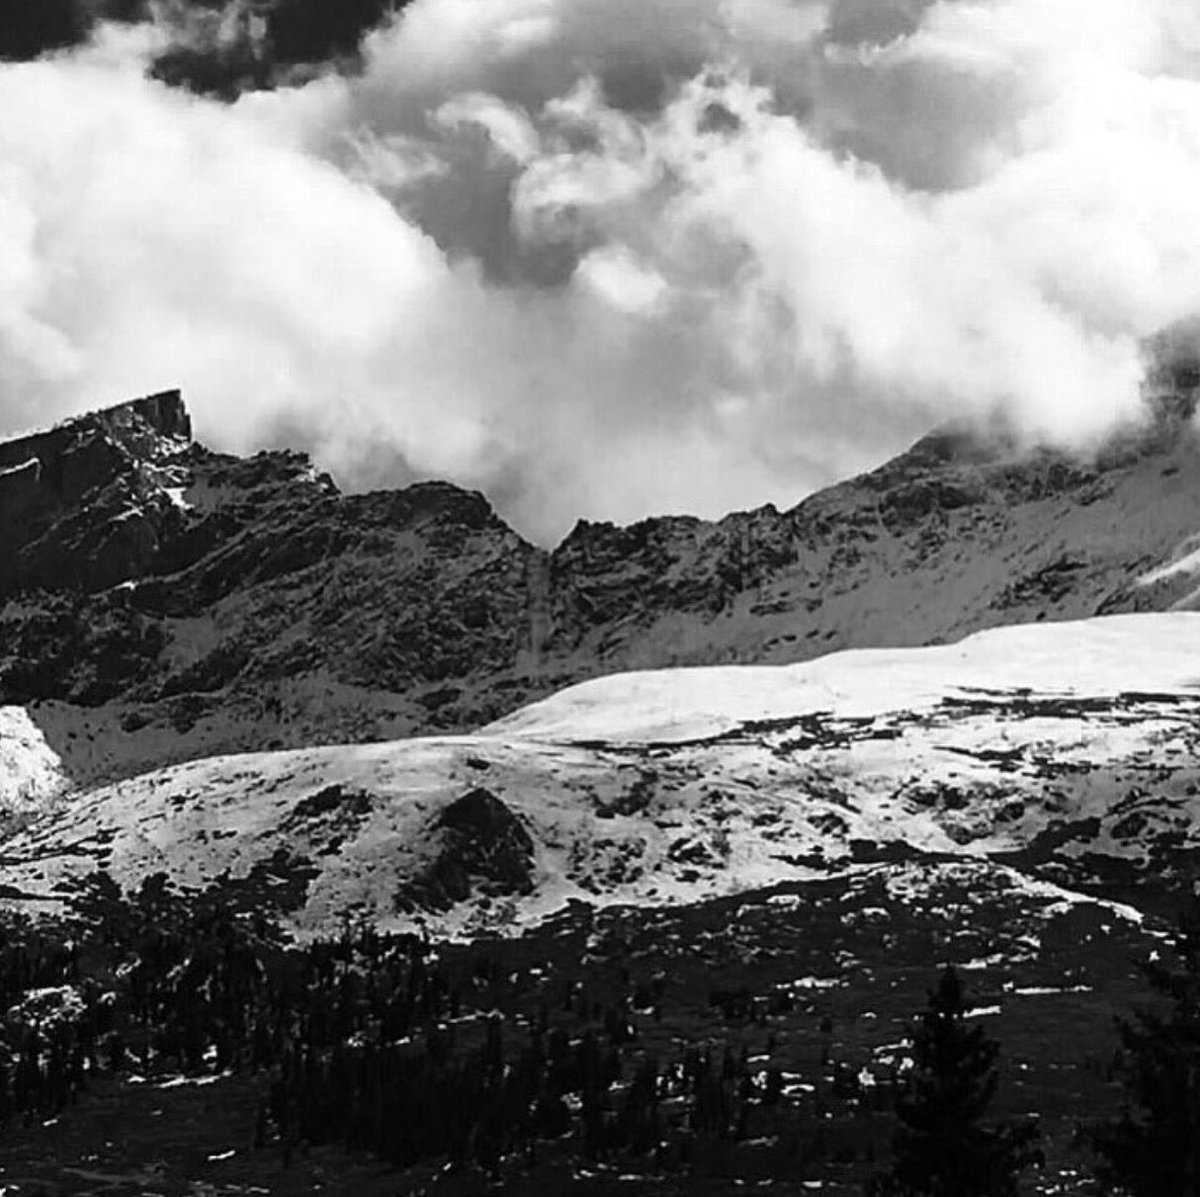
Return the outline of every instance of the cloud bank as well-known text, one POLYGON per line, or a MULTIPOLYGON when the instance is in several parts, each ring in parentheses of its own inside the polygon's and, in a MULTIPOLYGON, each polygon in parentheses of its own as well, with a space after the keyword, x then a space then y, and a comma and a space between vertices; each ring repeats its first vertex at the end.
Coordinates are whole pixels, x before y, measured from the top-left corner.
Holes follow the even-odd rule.
POLYGON ((240 451, 281 442, 307 448, 347 486, 361 488, 437 475, 483 489, 526 534, 551 541, 580 517, 625 520, 673 510, 710 515, 771 500, 783 504, 894 452, 938 420, 1005 416, 1027 435, 1084 447, 1140 411, 1145 339, 1200 313, 1200 14, 1188 0, 416 0, 364 40, 357 74, 329 73, 220 104, 147 77, 180 24, 102 25, 88 46, 0 70, 0 430, 9 431, 169 385, 184 387, 205 441, 240 451))

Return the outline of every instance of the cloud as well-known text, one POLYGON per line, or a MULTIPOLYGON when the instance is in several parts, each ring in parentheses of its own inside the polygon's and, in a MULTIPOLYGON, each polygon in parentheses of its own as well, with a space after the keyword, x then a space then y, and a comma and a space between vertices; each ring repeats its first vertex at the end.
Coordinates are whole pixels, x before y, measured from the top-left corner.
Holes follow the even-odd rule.
POLYGON ((681 509, 709 515, 770 500, 782 504, 895 451, 938 420, 1005 415, 1029 436, 1085 446, 1139 412, 1146 339, 1200 313, 1200 250, 1191 198, 1200 193, 1200 23, 1189 0, 835 0, 417 0, 363 42, 360 73, 335 73, 218 104, 145 77, 170 29, 104 26, 89 47, 0 70, 0 425, 14 428, 163 386, 183 385, 206 441, 240 451, 273 442, 306 446, 349 487, 392 485, 435 474, 484 489, 527 534, 551 541, 579 517, 623 519, 681 509))

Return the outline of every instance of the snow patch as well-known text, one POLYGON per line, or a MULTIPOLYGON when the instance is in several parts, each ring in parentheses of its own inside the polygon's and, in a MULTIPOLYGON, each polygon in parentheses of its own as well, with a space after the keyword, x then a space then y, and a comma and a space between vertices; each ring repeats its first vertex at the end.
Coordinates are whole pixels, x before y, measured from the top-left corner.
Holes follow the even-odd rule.
POLYGON ((1175 560, 1167 563, 1139 577, 1135 584, 1145 588, 1179 576, 1190 576, 1200 573, 1200 545, 1196 545, 1200 537, 1190 537, 1182 547, 1186 550, 1175 560))
POLYGON ((1074 993, 1085 993, 1093 991, 1093 987, 1086 985, 1077 985, 1067 987, 1029 986, 1016 988, 1010 991, 1018 996, 1037 996, 1058 995, 1074 993))
POLYGON ((40 460, 36 457, 31 457, 25 461, 16 465, 0 468, 0 478, 15 476, 22 473, 39 470, 41 465, 40 460))
POLYGON ((24 706, 0 706, 0 806, 9 810, 23 811, 36 809, 66 790, 68 783, 61 758, 47 741, 45 735, 24 706))

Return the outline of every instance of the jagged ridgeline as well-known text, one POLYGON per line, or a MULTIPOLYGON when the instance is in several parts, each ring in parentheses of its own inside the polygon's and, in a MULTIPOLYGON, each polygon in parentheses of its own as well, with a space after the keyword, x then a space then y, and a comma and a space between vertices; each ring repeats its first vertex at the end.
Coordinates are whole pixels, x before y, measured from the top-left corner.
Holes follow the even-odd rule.
POLYGON ((0 598, 31 590, 99 591, 172 565, 162 551, 178 523, 179 491, 191 481, 185 455, 191 443, 191 421, 178 392, 166 392, 82 417, 50 430, 0 444, 0 598))
POLYGON ((572 682, 621 669, 719 663, 786 663, 849 647, 943 642, 997 624, 1189 605, 1193 574, 1164 568, 1189 554, 1200 516, 1197 443, 1187 423, 1174 422, 1170 434, 1124 438, 1092 462, 1019 449, 1000 438, 938 432, 871 473, 821 492, 783 513, 769 506, 710 522, 684 517, 649 519, 628 527, 582 522, 552 552, 526 542, 477 494, 435 481, 396 491, 345 495, 302 454, 283 451, 238 458, 195 443, 181 398, 173 391, 72 420, 48 432, 0 444, 0 701, 58 700, 87 707, 129 727, 161 727, 176 736, 158 762, 219 751, 470 729, 572 682))

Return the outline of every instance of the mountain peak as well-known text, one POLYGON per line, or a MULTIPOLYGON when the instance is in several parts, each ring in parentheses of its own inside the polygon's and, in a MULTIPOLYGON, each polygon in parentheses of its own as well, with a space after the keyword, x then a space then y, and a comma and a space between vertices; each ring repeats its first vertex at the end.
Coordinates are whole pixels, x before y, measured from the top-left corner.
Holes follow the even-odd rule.
POLYGON ((175 518, 187 472, 178 459, 191 445, 191 421, 178 389, 154 394, 69 419, 49 429, 0 443, 0 596, 25 588, 98 589, 124 581, 140 572, 159 549, 164 523, 175 518))
POLYGON ((96 418, 110 428, 128 427, 139 422, 162 437, 191 442, 193 434, 191 420, 180 391, 174 388, 113 406, 96 413, 96 418))
POLYGON ((46 459, 62 453, 71 443, 98 431, 138 456, 150 452, 155 456, 161 455, 162 441, 169 441, 171 450, 178 450, 180 442, 190 443, 192 439, 191 419, 179 389, 149 395, 71 417, 47 429, 38 430, 0 441, 0 469, 10 468, 36 458, 47 464, 46 459))
POLYGON ((190 441, 192 437, 191 419, 179 389, 171 389, 120 403, 77 417, 78 421, 96 423, 115 432, 127 430, 141 424, 158 435, 176 440, 190 441))

